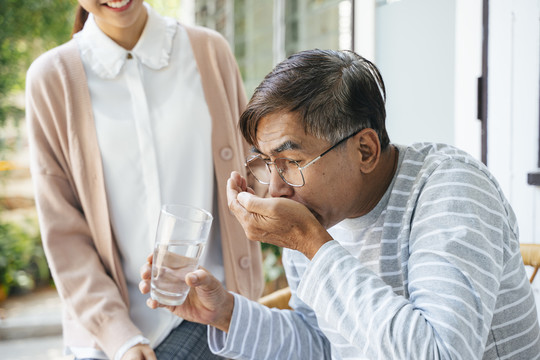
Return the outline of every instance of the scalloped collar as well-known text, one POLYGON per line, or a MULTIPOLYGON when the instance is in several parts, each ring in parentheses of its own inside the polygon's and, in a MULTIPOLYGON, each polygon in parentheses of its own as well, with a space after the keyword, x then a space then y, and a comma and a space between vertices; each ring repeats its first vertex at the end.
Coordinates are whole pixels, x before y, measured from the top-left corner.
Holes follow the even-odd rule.
POLYGON ((151 69, 158 70, 168 65, 172 48, 173 39, 176 33, 177 27, 177 23, 174 19, 161 16, 151 8, 148 4, 144 3, 148 13, 148 17, 147 22, 139 40, 133 49, 129 51, 119 45, 102 32, 97 25, 92 14, 90 14, 84 26, 83 30, 74 35, 81 51, 81 55, 85 61, 98 76, 105 79, 112 79, 118 76, 130 53, 143 64, 151 69))

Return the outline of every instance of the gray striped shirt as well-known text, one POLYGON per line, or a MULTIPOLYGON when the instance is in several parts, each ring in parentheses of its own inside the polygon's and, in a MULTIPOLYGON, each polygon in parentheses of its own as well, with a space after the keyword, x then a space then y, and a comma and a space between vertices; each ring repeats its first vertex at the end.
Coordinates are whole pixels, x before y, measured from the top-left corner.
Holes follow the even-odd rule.
POLYGON ((409 147, 400 146, 399 168, 388 190, 377 206, 368 214, 359 218, 345 220, 328 230, 335 240, 323 245, 311 262, 299 252, 284 249, 283 260, 292 295, 290 304, 296 311, 269 309, 235 294, 235 306, 229 334, 210 328, 209 341, 212 351, 229 358, 260 359, 540 359, 540 333, 534 299, 520 255, 516 218, 496 181, 484 165, 456 148, 439 144, 415 144, 409 147))

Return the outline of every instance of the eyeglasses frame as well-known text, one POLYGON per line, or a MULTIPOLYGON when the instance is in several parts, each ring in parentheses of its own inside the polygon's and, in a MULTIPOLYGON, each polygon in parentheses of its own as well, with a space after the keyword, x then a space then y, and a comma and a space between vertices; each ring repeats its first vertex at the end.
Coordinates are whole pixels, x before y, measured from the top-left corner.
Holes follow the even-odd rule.
POLYGON ((302 168, 297 161, 287 158, 276 158, 276 160, 285 159, 291 162, 295 163, 299 170, 302 178, 302 184, 298 185, 292 184, 287 181, 282 174, 282 171, 276 166, 275 161, 271 162, 266 160, 261 157, 262 154, 253 155, 246 160, 245 165, 253 175, 258 182, 265 185, 269 185, 271 182, 264 182, 257 178, 249 166, 249 163, 253 161, 255 158, 259 158, 265 163, 267 167, 269 172, 271 173, 270 165, 274 165, 280 177, 284 182, 290 186, 295 187, 301 187, 305 185, 305 180, 302 169, 303 170, 310 166, 320 159, 325 155, 347 140, 359 133, 364 129, 360 129, 347 136, 337 142, 318 156, 313 159, 306 164, 302 168))

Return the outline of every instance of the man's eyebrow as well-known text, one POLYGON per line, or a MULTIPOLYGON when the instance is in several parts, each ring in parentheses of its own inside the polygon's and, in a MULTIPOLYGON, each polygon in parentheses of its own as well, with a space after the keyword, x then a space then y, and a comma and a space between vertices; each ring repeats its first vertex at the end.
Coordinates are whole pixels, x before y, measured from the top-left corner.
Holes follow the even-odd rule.
MULTIPOLYGON (((279 153, 280 153, 287 150, 294 150, 301 149, 301 145, 297 143, 290 140, 288 140, 276 148, 272 150, 270 155, 275 156, 279 155, 279 153)), ((260 150, 253 146, 251 149, 252 152, 258 154, 265 155, 260 150)))
MULTIPOLYGON (((276 148, 271 150, 270 155, 275 156, 279 155, 279 153, 280 153, 287 150, 297 150, 302 148, 299 144, 293 141, 289 140, 288 140, 276 148)), ((251 151, 256 154, 265 155, 262 151, 258 149, 254 146, 251 146, 251 151)))
POLYGON ((301 149, 301 148, 300 144, 297 143, 290 140, 288 140, 282 144, 278 147, 272 150, 272 155, 276 155, 284 151, 289 150, 294 150, 301 149))

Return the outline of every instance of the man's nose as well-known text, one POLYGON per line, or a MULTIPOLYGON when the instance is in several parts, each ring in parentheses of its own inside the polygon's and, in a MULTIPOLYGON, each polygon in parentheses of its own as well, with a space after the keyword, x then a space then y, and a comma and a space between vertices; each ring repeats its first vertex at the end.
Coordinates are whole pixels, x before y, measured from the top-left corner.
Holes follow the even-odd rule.
POLYGON ((281 177, 278 172, 276 168, 273 168, 271 172, 269 188, 269 192, 272 197, 291 197, 294 193, 294 188, 285 182, 281 177))

